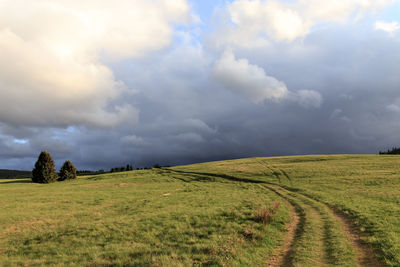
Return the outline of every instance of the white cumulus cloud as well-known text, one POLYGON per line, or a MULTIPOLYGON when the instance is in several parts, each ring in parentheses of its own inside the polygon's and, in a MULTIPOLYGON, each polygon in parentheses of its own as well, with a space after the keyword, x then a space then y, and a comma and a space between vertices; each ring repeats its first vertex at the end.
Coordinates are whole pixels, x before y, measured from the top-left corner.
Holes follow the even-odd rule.
POLYGON ((368 13, 376 12, 383 9, 393 2, 392 0, 323 0, 325 1, 314 0, 280 1, 272 0, 237 0, 227 4, 222 16, 222 23, 219 24, 219 28, 212 34, 210 39, 216 47, 222 47, 225 45, 234 45, 248 48, 264 46, 268 45, 271 40, 285 42, 291 42, 299 38, 305 37, 317 25, 327 23, 343 23, 351 19, 356 20, 368 13), (229 22, 223 21, 228 18, 229 22))
POLYGON ((265 71, 261 68, 259 66, 250 64, 247 59, 236 59, 232 51, 228 50, 227 49, 220 59, 215 62, 212 72, 214 79, 218 81, 226 88, 236 93, 243 94, 250 98, 253 102, 260 103, 266 100, 278 100, 286 96, 288 92, 285 84, 273 77, 266 75, 265 71))
POLYGON ((75 0, 40 0, 36 1, 2 0, 0 7, 0 121, 11 124, 22 125, 59 126, 76 125, 80 124, 103 127, 112 127, 127 119, 134 123, 137 119, 138 110, 128 104, 110 104, 110 101, 116 100, 126 88, 124 84, 116 79, 113 72, 104 62, 112 61, 143 56, 152 51, 161 49, 170 44, 174 29, 174 23, 186 23, 190 18, 189 6, 185 0, 170 1, 166 0, 145 1, 135 0, 118 0, 114 1, 96 0, 79 1, 75 0))
POLYGON ((258 0, 254 1, 243 0, 239 0, 232 3, 228 8, 232 22, 240 28, 244 28, 249 33, 255 36, 262 34, 267 34, 273 38, 279 40, 286 40, 291 41, 299 36, 302 36, 306 34, 308 30, 308 25, 297 11, 287 7, 275 1, 262 1, 258 0))
POLYGON ((280 81, 273 77, 266 74, 263 68, 249 63, 247 59, 236 59, 232 50, 226 50, 222 56, 214 64, 212 72, 212 75, 215 80, 219 82, 227 89, 235 93, 247 96, 252 102, 259 104, 267 100, 279 101, 287 99, 295 102, 304 107, 319 108, 324 100, 319 92, 311 90, 300 90, 296 92, 290 92, 284 82, 280 81))

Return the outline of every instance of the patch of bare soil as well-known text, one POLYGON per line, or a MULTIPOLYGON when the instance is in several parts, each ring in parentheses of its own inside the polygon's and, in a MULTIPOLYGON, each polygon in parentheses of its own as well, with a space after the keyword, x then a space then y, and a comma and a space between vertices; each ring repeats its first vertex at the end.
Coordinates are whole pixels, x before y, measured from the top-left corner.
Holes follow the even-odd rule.
POLYGON ((115 186, 122 187, 129 186, 130 183, 116 183, 115 186))

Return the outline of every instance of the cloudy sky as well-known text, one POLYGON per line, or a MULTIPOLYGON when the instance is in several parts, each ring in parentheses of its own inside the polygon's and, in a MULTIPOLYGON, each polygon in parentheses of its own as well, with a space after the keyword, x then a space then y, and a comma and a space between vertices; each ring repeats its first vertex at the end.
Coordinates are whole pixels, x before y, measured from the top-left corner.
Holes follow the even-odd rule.
POLYGON ((49 151, 59 166, 68 158, 80 169, 104 169, 129 163, 136 167, 151 166, 156 163, 170 165, 253 156, 340 153, 374 153, 400 144, 400 0, 156 0, 35 0, 0 0, 0 168, 31 169, 41 150, 49 151))

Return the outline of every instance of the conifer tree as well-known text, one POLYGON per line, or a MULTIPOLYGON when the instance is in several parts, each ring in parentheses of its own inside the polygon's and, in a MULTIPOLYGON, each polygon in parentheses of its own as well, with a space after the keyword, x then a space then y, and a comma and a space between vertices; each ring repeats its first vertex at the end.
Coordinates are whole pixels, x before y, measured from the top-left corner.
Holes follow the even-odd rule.
POLYGON ((60 170, 60 176, 59 180, 62 181, 66 180, 75 179, 76 177, 76 169, 72 163, 69 160, 65 161, 65 162, 60 170))
POLYGON ((47 151, 42 151, 39 156, 34 168, 32 171, 32 181, 38 183, 48 183, 55 182, 57 179, 57 174, 55 170, 55 165, 53 160, 50 155, 47 151))

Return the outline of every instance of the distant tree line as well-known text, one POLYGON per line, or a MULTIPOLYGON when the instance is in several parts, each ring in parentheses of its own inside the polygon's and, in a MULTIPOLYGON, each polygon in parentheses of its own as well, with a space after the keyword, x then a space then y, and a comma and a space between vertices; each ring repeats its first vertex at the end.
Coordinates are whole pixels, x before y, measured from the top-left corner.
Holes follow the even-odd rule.
POLYGON ((113 172, 117 172, 132 171, 133 169, 132 165, 128 164, 127 163, 126 167, 117 167, 111 168, 110 172, 113 173, 113 172))
MULTIPOLYGON (((132 165, 127 164, 126 167, 117 167, 111 168, 110 172, 113 173, 113 172, 117 172, 132 171, 133 169, 132 165)), ((162 168, 162 166, 161 165, 157 163, 158 164, 153 165, 153 167, 150 167, 136 168, 136 170, 147 170, 155 168, 162 168)), ((170 166, 165 166, 168 167, 170 166)))
POLYGON ((31 178, 32 176, 32 172, 30 171, 9 170, 7 170, 9 169, 0 169, 0 179, 6 179, 31 178))
POLYGON ((379 154, 400 154, 400 148, 394 147, 391 149, 389 149, 385 152, 379 151, 379 154))

